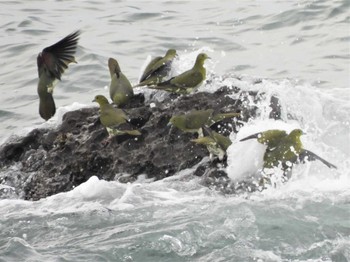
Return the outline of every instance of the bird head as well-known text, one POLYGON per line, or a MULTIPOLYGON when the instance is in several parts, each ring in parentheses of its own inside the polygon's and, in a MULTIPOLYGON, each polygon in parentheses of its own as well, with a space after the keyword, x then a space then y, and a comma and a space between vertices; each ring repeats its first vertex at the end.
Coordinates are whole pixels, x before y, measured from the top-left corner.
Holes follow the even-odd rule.
POLYGON ((93 101, 92 99, 92 102, 97 102, 100 106, 102 105, 109 104, 109 103, 106 97, 102 95, 96 95, 93 101))
POLYGON ((169 49, 166 54, 166 56, 170 57, 174 57, 178 54, 176 54, 176 50, 174 49, 169 49))
POLYGON ((207 59, 211 59, 210 58, 207 54, 203 53, 202 53, 198 54, 198 55, 196 59, 196 63, 194 64, 199 65, 203 65, 205 60, 207 59))
POLYGON ((291 131, 289 135, 293 137, 297 137, 295 138, 302 136, 300 135, 306 134, 300 129, 295 129, 291 131))
POLYGON ((182 126, 180 127, 184 126, 184 117, 182 116, 172 116, 169 121, 168 125, 172 125, 177 127, 182 126))
POLYGON ((169 121, 168 125, 174 125, 174 124, 177 120, 176 119, 177 117, 176 116, 172 116, 169 121))
POLYGON ((301 145, 301 141, 300 138, 302 134, 303 136, 304 132, 300 129, 296 129, 292 130, 288 136, 294 141, 300 145, 301 145))

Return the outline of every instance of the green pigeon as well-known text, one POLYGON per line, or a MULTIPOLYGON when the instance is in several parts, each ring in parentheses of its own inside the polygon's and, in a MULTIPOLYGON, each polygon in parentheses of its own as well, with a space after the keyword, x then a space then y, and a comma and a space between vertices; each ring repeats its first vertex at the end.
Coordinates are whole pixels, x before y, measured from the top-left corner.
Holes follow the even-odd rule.
POLYGON ((226 151, 228 147, 232 144, 232 142, 229 137, 226 137, 216 132, 205 126, 203 128, 207 134, 205 135, 207 136, 200 137, 196 139, 193 139, 190 141, 207 146, 207 148, 210 154, 210 158, 214 157, 212 156, 217 156, 220 161, 222 161, 226 155, 226 151))
POLYGON ((263 158, 264 162, 264 168, 271 168, 279 166, 279 164, 282 164, 283 169, 288 169, 293 164, 299 162, 305 162, 305 160, 313 161, 314 160, 319 160, 330 168, 336 168, 336 166, 323 159, 312 152, 303 148, 300 138, 303 133, 302 129, 294 129, 288 134, 282 130, 270 130, 263 132, 257 133, 242 139, 239 141, 245 141, 251 139, 257 139, 258 142, 267 146, 267 148, 263 158))
POLYGON ((137 86, 154 85, 160 83, 163 79, 163 78, 167 76, 171 69, 171 65, 176 55, 176 50, 174 49, 169 49, 166 53, 164 57, 160 57, 160 56, 153 59, 146 67, 143 74, 140 79, 140 83, 137 86))
POLYGON ((199 86, 201 85, 206 78, 206 70, 203 65, 204 65, 205 60, 209 58, 206 53, 200 53, 197 57, 194 66, 190 70, 183 72, 183 73, 168 80, 160 83, 155 86, 149 87, 153 89, 164 90, 172 93, 183 94, 189 94, 199 86))
POLYGON ((209 126, 214 124, 227 118, 239 117, 240 113, 235 112, 214 114, 214 109, 209 109, 205 110, 193 110, 185 114, 172 116, 168 122, 178 128, 184 132, 197 133, 201 134, 202 132, 201 130, 204 125, 209 126))
POLYGON ((113 59, 114 58, 109 58, 108 62, 109 72, 110 70, 111 81, 109 90, 111 99, 118 107, 123 106, 128 103, 130 99, 134 94, 133 89, 131 84, 127 78, 121 71, 118 63, 117 60, 113 59))
POLYGON ((106 97, 102 95, 97 95, 92 102, 96 102, 99 104, 100 108, 100 120, 102 124, 107 130, 110 136, 114 135, 118 135, 127 134, 137 136, 142 134, 137 130, 124 130, 125 124, 127 125, 127 128, 131 128, 127 124, 129 119, 123 110, 118 108, 114 108, 108 101, 106 97))
POLYGON ((68 64, 74 62, 76 63, 74 55, 76 50, 77 44, 79 39, 80 31, 77 31, 67 36, 58 42, 50 46, 45 48, 38 54, 37 59, 37 63, 39 79, 37 91, 39 96, 39 113, 42 118, 46 120, 50 119, 54 115, 56 111, 55 103, 53 97, 53 91, 55 83, 60 80, 64 70, 68 68, 68 64))

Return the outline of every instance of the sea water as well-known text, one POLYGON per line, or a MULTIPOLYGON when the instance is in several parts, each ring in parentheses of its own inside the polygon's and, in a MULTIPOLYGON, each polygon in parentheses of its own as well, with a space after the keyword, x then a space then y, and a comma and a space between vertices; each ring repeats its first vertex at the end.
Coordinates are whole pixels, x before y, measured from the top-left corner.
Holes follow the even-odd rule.
POLYGON ((296 166, 290 180, 260 192, 231 195, 225 195, 202 185, 201 178, 193 177, 193 169, 184 170, 172 177, 154 182, 143 175, 133 184, 104 181, 94 177, 69 192, 59 194, 34 202, 17 199, 0 199, 0 261, 350 261, 350 142, 349 1, 81 1, 0 1, 0 31, 3 37, 0 46, 0 140, 2 144, 11 135, 22 135, 36 127, 57 127, 66 111, 93 105, 91 101, 96 94, 108 95, 109 74, 106 61, 111 56, 118 60, 123 72, 135 84, 147 59, 165 53, 168 48, 177 48, 179 56, 171 73, 175 75, 191 67, 198 52, 206 52, 212 59, 206 62, 210 84, 203 84, 199 91, 213 92, 222 85, 239 87, 242 91, 233 98, 238 98, 244 91, 257 91, 264 94, 260 102, 249 101, 247 106, 258 106, 259 114, 243 126, 237 134, 231 134, 232 145, 228 150, 228 166, 226 170, 232 180, 243 180, 261 167, 264 148, 255 141, 238 142, 241 138, 259 131, 276 128, 289 131, 295 128, 303 129, 302 141, 305 147, 336 165, 338 169, 330 169, 317 161, 296 166), (78 64, 71 64, 56 87, 54 95, 58 109, 54 118, 45 123, 38 114, 36 55, 42 50, 78 28, 82 30, 76 57, 78 64), (270 96, 278 96, 282 107, 282 121, 268 120, 270 96))

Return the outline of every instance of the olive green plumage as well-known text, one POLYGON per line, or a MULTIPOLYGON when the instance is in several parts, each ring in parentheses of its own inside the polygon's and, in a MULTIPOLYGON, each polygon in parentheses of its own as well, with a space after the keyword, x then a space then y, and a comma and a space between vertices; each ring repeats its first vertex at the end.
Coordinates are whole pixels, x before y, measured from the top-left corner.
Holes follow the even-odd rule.
MULTIPOLYGON (((113 135, 119 135, 126 134, 133 135, 137 136, 142 134, 137 130, 126 130, 122 129, 122 124, 127 124, 129 119, 123 110, 118 108, 114 108, 108 101, 107 98, 102 95, 97 95, 93 101, 98 103, 100 107, 100 120, 102 124, 107 130, 110 136, 113 135)), ((130 126, 127 127, 130 128, 130 126)))
POLYGON ((209 58, 205 53, 200 53, 197 57, 194 66, 189 70, 164 82, 159 83, 155 86, 149 88, 157 89, 179 94, 189 94, 199 86, 201 85, 206 78, 206 69, 204 68, 204 64, 205 60, 209 58))
POLYGON ((266 151, 264 155, 264 168, 271 168, 276 167, 282 164, 283 169, 288 169, 293 164, 299 162, 303 162, 306 160, 319 160, 330 168, 335 168, 337 167, 323 159, 312 152, 308 150, 304 149, 300 138, 303 133, 301 129, 294 129, 288 134, 282 130, 270 130, 263 132, 257 133, 240 140, 241 141, 245 141, 251 139, 257 139, 258 142, 267 146, 266 151))
POLYGON ((285 131, 281 130, 268 130, 266 131, 254 134, 240 140, 241 141, 245 141, 251 139, 258 139, 256 140, 260 143, 268 146, 268 148, 272 148, 276 147, 279 144, 281 140, 287 136, 287 134, 285 131))
POLYGON ((151 61, 146 67, 140 79, 140 83, 137 86, 154 85, 159 83, 162 82, 163 78, 167 76, 171 69, 171 65, 176 55, 176 50, 172 49, 169 49, 166 53, 164 57, 157 57, 152 60, 151 61))
POLYGON ((232 144, 232 142, 229 137, 226 137, 214 131, 207 127, 202 127, 205 131, 205 136, 197 138, 198 139, 193 139, 190 141, 206 146, 212 158, 212 156, 216 156, 221 161, 223 160, 226 155, 226 151, 228 147, 232 144))
POLYGON ((201 128, 205 125, 210 126, 226 118, 231 118, 240 116, 240 113, 224 113, 214 114, 214 109, 210 109, 206 110, 193 110, 185 114, 172 116, 168 123, 170 123, 184 132, 192 132, 190 133, 200 132, 201 128))
POLYGON ((38 54, 37 59, 37 63, 39 79, 37 90, 39 97, 39 113, 42 118, 46 120, 50 119, 55 113, 56 109, 53 97, 53 92, 54 84, 58 81, 56 80, 61 80, 61 77, 67 67, 68 67, 69 63, 76 62, 74 56, 78 41, 80 33, 81 32, 77 31, 67 36, 58 42, 50 46, 45 48, 38 54))
POLYGON ((110 96, 113 102, 119 107, 119 106, 123 106, 129 102, 130 98, 134 95, 133 88, 131 84, 125 75, 122 73, 118 63, 117 60, 113 59, 114 58, 109 58, 108 63, 111 78, 110 89, 109 87, 110 96))

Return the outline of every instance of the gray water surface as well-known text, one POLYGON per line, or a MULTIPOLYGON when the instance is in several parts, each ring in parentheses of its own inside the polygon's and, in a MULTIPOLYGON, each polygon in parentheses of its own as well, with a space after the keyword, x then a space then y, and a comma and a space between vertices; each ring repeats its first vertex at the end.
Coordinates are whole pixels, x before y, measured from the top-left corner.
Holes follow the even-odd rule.
POLYGON ((349 58, 350 52, 349 13, 350 1, 342 1, 167 1, 0 1, 0 32, 3 37, 0 46, 0 118, 2 122, 0 130, 0 139, 27 126, 44 122, 38 115, 38 98, 36 93, 37 75, 36 56, 44 48, 54 43, 73 31, 81 28, 82 33, 76 58, 79 64, 70 66, 55 89, 55 98, 57 107, 65 106, 77 101, 89 105, 95 95, 104 91, 104 87, 109 84, 109 74, 107 68, 107 59, 112 56, 118 60, 123 71, 133 83, 137 82, 143 64, 148 55, 156 56, 161 55, 169 48, 176 48, 180 54, 197 50, 205 46, 213 51, 208 54, 213 58, 210 69, 220 76, 226 73, 244 74, 266 78, 287 78, 309 82, 320 88, 333 89, 348 89, 350 80, 349 58))
MULTIPOLYGON (((218 261, 350 261, 350 124, 349 13, 350 1, 338 1, 0 1, 0 30, 2 37, 0 44, 0 142, 12 134, 22 134, 44 122, 39 116, 38 111, 36 55, 43 49, 77 29, 82 31, 76 56, 77 64, 71 64, 56 87, 54 95, 58 109, 65 107, 72 109, 74 102, 92 106, 91 101, 96 94, 108 94, 109 74, 106 61, 111 56, 118 60, 122 70, 132 82, 136 83, 147 58, 164 54, 167 49, 176 48, 182 60, 175 69, 180 72, 190 67, 197 52, 206 51, 212 59, 205 63, 211 78, 219 79, 226 75, 244 75, 247 79, 260 77, 264 79, 260 85, 251 85, 249 81, 227 78, 225 84, 237 85, 244 90, 253 90, 277 95, 283 103, 283 114, 293 116, 295 120, 284 124, 299 125, 308 133, 304 141, 308 147, 338 166, 338 170, 330 170, 319 163, 299 166, 294 172, 291 181, 281 186, 252 194, 228 196, 201 185, 201 179, 191 175, 192 169, 163 181, 152 182, 142 179, 133 184, 101 181, 94 177, 74 190, 34 202, 12 199, 0 199, 0 261, 218 261)), ((238 171, 250 163, 231 153, 229 170, 238 171)), ((263 109, 260 118, 247 124, 272 128, 276 125, 263 117, 263 109)), ((0 170, 1 175, 19 167, 0 170)), ((261 103, 262 108, 269 104, 267 99, 261 103)))

